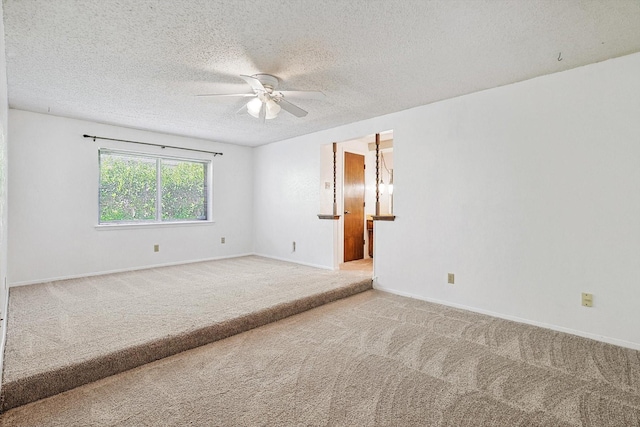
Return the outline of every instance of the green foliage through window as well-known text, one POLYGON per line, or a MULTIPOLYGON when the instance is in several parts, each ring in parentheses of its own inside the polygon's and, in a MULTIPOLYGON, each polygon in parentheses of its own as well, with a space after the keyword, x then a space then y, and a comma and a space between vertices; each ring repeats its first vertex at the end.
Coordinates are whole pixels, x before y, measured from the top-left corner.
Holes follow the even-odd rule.
POLYGON ((208 162, 156 157, 102 150, 100 150, 100 170, 99 223, 127 222, 194 221, 207 219, 207 182, 208 162))

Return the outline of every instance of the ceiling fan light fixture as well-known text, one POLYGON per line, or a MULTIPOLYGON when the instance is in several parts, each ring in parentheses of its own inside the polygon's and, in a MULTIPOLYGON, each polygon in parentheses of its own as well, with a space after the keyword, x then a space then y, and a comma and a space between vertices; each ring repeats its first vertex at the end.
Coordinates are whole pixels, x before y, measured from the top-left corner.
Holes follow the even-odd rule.
POLYGON ((262 105, 262 101, 257 97, 247 103, 247 110, 250 115, 256 118, 259 118, 260 110, 262 105))
POLYGON ((266 120, 271 119, 276 118, 281 109, 280 105, 279 105, 274 101, 270 99, 266 103, 266 120))
POLYGON ((247 110, 250 115, 256 118, 260 118, 260 111, 262 107, 263 103, 266 107, 266 114, 265 119, 268 120, 276 118, 281 109, 280 105, 271 99, 269 99, 263 102, 260 98, 256 97, 247 103, 247 110))

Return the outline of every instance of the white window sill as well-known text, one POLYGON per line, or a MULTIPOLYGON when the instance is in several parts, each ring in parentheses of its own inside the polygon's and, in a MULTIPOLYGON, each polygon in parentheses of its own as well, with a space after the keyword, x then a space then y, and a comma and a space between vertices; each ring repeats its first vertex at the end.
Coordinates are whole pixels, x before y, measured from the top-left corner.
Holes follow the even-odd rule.
POLYGON ((99 224, 95 226, 95 229, 100 231, 109 230, 132 229, 160 228, 169 227, 179 227, 202 226, 212 225, 215 224, 215 220, 209 220, 205 221, 176 221, 140 223, 125 223, 103 224, 99 224))

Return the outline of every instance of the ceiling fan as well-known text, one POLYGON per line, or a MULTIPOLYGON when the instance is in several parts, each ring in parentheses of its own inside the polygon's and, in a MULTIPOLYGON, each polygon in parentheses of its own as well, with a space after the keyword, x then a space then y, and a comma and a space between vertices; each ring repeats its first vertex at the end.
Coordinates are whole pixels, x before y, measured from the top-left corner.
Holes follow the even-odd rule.
POLYGON ((252 87, 253 93, 229 94, 208 94, 196 95, 202 97, 249 97, 253 98, 240 109, 237 113, 247 112, 252 116, 263 121, 275 118, 282 109, 297 117, 302 117, 307 116, 308 112, 286 100, 285 97, 290 98, 320 99, 324 98, 324 93, 317 91, 280 91, 276 90, 279 82, 278 78, 269 74, 255 74, 251 76, 247 75, 239 75, 252 87))

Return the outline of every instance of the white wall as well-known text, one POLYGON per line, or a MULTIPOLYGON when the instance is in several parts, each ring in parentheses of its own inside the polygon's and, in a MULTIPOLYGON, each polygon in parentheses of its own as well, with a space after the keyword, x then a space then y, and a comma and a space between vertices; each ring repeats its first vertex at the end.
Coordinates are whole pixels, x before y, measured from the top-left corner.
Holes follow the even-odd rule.
MULTIPOLYGON (((394 166, 393 159, 393 149, 380 150, 380 161, 381 165, 379 169, 380 178, 382 179, 385 185, 384 191, 379 195, 380 209, 380 215, 390 215, 394 213, 390 211, 392 210, 391 197, 389 193, 389 187, 391 172, 394 166), (387 167, 382 166, 382 159, 384 155, 384 163, 387 167), (388 168, 389 172, 386 172, 388 168)), ((375 167, 375 152, 373 152, 373 167, 375 167)), ((375 184, 375 171, 373 171, 373 181, 375 184)), ((373 198, 375 202, 375 187, 373 190, 373 198)))
POLYGON ((355 138, 388 129, 394 129, 394 197, 396 222, 376 222, 375 274, 379 288, 538 324, 640 349, 640 318, 636 304, 640 299, 640 67, 640 53, 401 112, 257 148, 255 153, 256 251, 305 263, 330 266, 331 234, 315 216, 319 203, 319 145, 355 138), (284 249, 293 237, 301 248, 315 248, 292 255, 284 249), (579 305, 582 291, 594 293, 594 308, 579 305), (447 272, 456 273, 456 285, 446 285, 447 272))
POLYGON ((317 216, 320 212, 320 144, 298 143, 294 141, 267 145, 254 149, 254 210, 255 252, 261 255, 327 268, 333 268, 334 261, 333 248, 334 235, 337 230, 333 220, 319 220, 317 216), (292 247, 295 240, 296 252, 292 247))
POLYGON ((11 225, 9 240, 9 283, 15 285, 68 277, 244 254, 253 252, 253 152, 251 148, 148 132, 16 110, 9 110, 10 139, 9 144, 9 218, 11 225), (98 212, 98 147, 116 148, 178 156, 199 157, 198 153, 121 143, 84 139, 85 134, 224 152, 213 160, 213 224, 183 225, 167 225, 130 229, 96 230, 98 212), (158 253, 153 252, 153 244, 161 245, 158 253), (226 237, 226 244, 221 244, 220 237, 226 237))
MULTIPOLYGON (((333 144, 325 144, 320 147, 320 197, 319 202, 320 204, 318 213, 325 214, 333 214, 333 144)), ((338 202, 337 197, 337 192, 338 188, 337 181, 337 167, 338 155, 336 151, 336 203, 338 202)))
POLYGON ((3 4, 0 4, 0 320, 0 370, 1 372, 4 352, 4 347, 6 332, 6 311, 8 299, 8 293, 6 288, 7 268, 7 232, 8 218, 7 201, 8 187, 7 180, 8 158, 7 154, 8 116, 8 105, 4 31, 3 18, 3 4))

